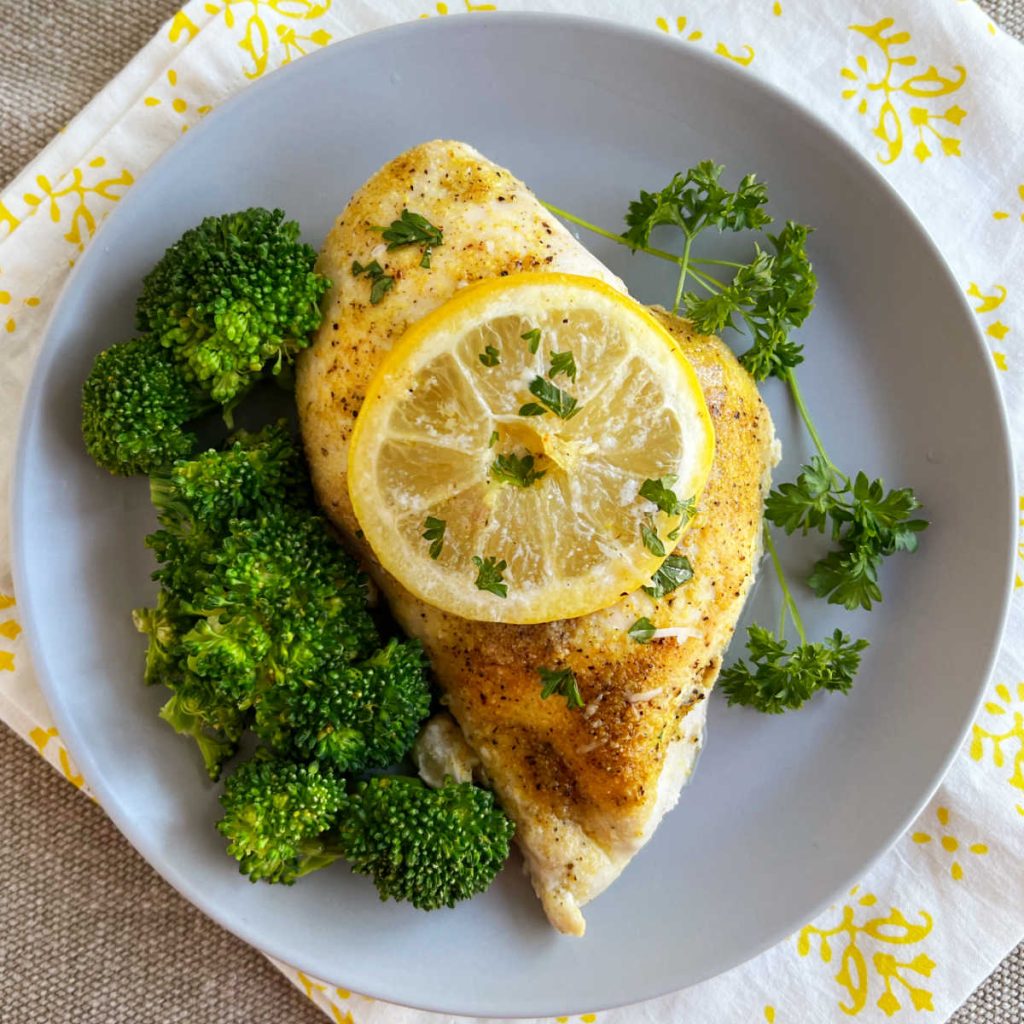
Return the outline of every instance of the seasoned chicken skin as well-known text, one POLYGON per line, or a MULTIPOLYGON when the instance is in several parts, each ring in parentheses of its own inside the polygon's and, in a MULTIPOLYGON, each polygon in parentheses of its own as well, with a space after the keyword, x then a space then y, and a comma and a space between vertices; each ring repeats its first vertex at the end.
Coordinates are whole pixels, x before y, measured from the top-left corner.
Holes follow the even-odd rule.
POLYGON ((656 602, 639 590, 613 606, 580 618, 530 626, 467 621, 422 603, 381 567, 359 534, 346 483, 348 442, 368 383, 383 357, 410 324, 475 280, 529 270, 551 270, 596 276, 625 292, 624 286, 547 213, 522 183, 461 142, 434 141, 407 151, 375 174, 351 200, 325 241, 318 269, 332 280, 323 326, 298 365, 297 399, 304 438, 319 501, 372 573, 403 628, 423 642, 451 713, 510 817, 533 884, 551 922, 562 932, 583 934, 582 906, 606 888, 651 835, 688 777, 701 742, 707 695, 717 675, 759 561, 763 496, 777 455, 771 420, 752 380, 720 340, 694 335, 684 321, 655 310, 696 369, 716 431, 716 456, 696 519, 676 550, 689 556, 696 574, 689 583, 656 602), (387 252, 374 226, 391 223, 407 206, 444 230, 444 244, 433 251, 430 268, 421 268, 418 248, 387 252), (540 700, 537 667, 569 665, 576 675, 585 707, 571 710, 561 699, 540 700), (380 304, 370 304, 368 282, 351 274, 352 263, 377 259, 396 282, 380 304), (628 638, 627 629, 642 615, 666 632, 644 646, 628 638))

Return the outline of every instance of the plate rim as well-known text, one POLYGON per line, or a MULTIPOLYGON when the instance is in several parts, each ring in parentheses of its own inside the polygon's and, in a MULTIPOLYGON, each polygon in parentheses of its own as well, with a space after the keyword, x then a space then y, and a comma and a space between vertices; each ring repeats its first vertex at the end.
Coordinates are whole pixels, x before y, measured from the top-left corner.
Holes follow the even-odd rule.
MULTIPOLYGON (((160 877, 209 918, 257 950, 296 969, 307 970, 270 937, 255 938, 242 921, 235 921, 203 896, 203 890, 168 861, 151 859, 143 831, 124 813, 62 703, 35 627, 41 616, 27 581, 30 556, 24 543, 26 510, 22 483, 28 472, 30 438, 41 406, 44 372, 53 360, 52 331, 74 282, 102 256, 97 240, 108 224, 126 217, 124 199, 108 213, 61 288, 42 330, 42 339, 19 416, 10 501, 12 575, 33 670, 64 744, 107 816, 160 877)), ((716 973, 709 973, 685 986, 691 988, 743 965, 792 935, 800 920, 812 920, 888 853, 930 801, 960 751, 983 700, 1001 650, 1010 611, 1016 538, 1016 517, 1012 504, 1016 481, 1013 440, 1004 396, 984 338, 956 276, 930 231, 891 182, 855 145, 822 117, 779 86, 754 73, 754 86, 823 136, 895 203, 937 264, 944 286, 955 295, 985 370, 986 381, 995 399, 999 434, 991 440, 1001 443, 1004 480, 1011 499, 1006 508, 1006 552, 999 610, 988 655, 980 669, 971 711, 939 768, 913 806, 871 858, 812 907, 743 952, 740 960, 716 973)), ((351 35, 276 70, 231 95, 185 135, 174 141, 136 179, 136 186, 172 156, 185 139, 201 137, 215 129, 235 105, 277 82, 280 75, 297 75, 309 62, 334 60, 358 46, 375 45, 378 37, 461 31, 500 32, 504 24, 531 25, 538 31, 557 25, 630 38, 639 43, 673 50, 674 59, 693 61, 721 75, 749 83, 751 73, 657 31, 605 17, 537 11, 495 11, 480 19, 450 18, 411 19, 351 35)), ((451 1001, 441 1006, 403 1000, 400 1005, 429 1012, 488 1017, 522 1017, 524 1013, 451 1001)), ((643 995, 631 992, 611 1004, 570 1009, 569 1014, 598 1012, 662 997, 683 990, 671 985, 643 995)), ((323 979, 385 1002, 396 999, 375 985, 351 984, 341 977, 323 979)), ((565 1006, 544 1004, 525 1012, 530 1017, 567 1013, 565 1006)), ((126 196, 130 214, 133 189, 126 196)))

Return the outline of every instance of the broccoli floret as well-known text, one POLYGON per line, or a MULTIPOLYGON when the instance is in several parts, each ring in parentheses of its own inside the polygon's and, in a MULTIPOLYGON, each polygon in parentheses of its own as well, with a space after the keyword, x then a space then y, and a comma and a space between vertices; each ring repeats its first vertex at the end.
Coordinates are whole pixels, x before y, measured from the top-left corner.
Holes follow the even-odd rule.
POLYGON ((213 781, 219 779, 224 763, 236 753, 247 724, 246 716, 231 704, 219 699, 217 694, 202 680, 193 676, 184 676, 172 690, 172 696, 158 713, 179 733, 193 738, 199 748, 206 770, 213 781))
POLYGON ((337 675, 337 722, 346 726, 360 719, 366 745, 383 749, 389 729, 401 736, 394 722, 368 723, 375 714, 394 715, 403 694, 412 702, 417 680, 423 691, 422 666, 414 670, 410 656, 396 659, 394 686, 386 685, 384 668, 368 665, 369 683, 344 682, 346 666, 370 656, 379 639, 366 605, 365 581, 314 509, 301 455, 284 428, 276 425, 255 434, 241 434, 222 452, 210 451, 153 479, 152 491, 163 528, 146 539, 162 564, 153 576, 163 584, 157 607, 135 612, 136 626, 150 637, 145 679, 167 685, 175 695, 164 715, 176 729, 196 739, 213 778, 264 700, 286 709, 286 696, 300 693, 308 680, 337 675), (344 714, 342 701, 353 698, 361 684, 368 693, 362 705, 344 714))
POLYGON ((206 768, 213 781, 219 777, 223 763, 235 753, 250 716, 224 695, 225 687, 205 679, 190 668, 185 642, 191 622, 176 601, 165 592, 161 592, 155 609, 140 608, 133 611, 133 619, 137 629, 149 636, 144 679, 148 684, 161 684, 172 690, 172 696, 159 713, 179 733, 192 737, 199 747, 206 768))
POLYGON ((283 211, 252 208, 240 212, 207 218, 173 245, 144 280, 136 317, 138 328, 172 353, 184 376, 223 405, 237 400, 265 370, 275 374, 300 350, 308 345, 307 335, 320 325, 319 302, 330 282, 313 271, 316 255, 312 248, 298 241, 299 225, 285 220, 283 211))
POLYGON ((281 422, 255 433, 236 431, 223 451, 212 450, 177 462, 166 472, 151 476, 151 499, 164 525, 188 529, 200 524, 204 530, 224 529, 230 519, 247 515, 262 504, 273 502, 310 506, 312 499, 305 465, 286 424, 281 422))
POLYGON ((331 843, 358 873, 371 875, 382 899, 406 900, 423 911, 448 906, 486 890, 506 860, 514 827, 489 792, 469 783, 448 782, 441 789, 430 789, 417 779, 398 776, 381 776, 358 783, 343 808, 331 843))
POLYGON ((428 716, 432 697, 425 676, 426 662, 419 643, 391 641, 386 647, 359 665, 334 665, 321 674, 317 680, 297 685, 278 685, 266 692, 256 706, 254 730, 268 745, 300 758, 325 760, 341 771, 386 767, 399 761, 411 749, 421 723, 428 716))
POLYGON ((88 452, 100 466, 115 474, 126 475, 152 472, 188 455, 194 449, 195 437, 184 429, 185 424, 213 405, 183 379, 170 353, 143 338, 111 346, 99 354, 83 387, 82 402, 82 433, 88 452))
POLYGON ((344 779, 315 762, 305 765, 258 755, 229 775, 220 801, 225 813, 217 828, 229 841, 228 852, 238 860, 240 871, 251 879, 290 884, 298 877, 331 863, 340 854, 328 846, 323 837, 346 801, 344 779))

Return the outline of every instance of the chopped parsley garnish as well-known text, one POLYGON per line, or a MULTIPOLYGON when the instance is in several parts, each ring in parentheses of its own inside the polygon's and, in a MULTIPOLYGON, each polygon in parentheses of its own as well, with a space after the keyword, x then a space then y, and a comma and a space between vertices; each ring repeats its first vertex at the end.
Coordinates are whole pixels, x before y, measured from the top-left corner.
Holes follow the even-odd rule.
POLYGON ((661 511, 670 516, 683 515, 685 519, 693 516, 695 509, 695 500, 692 498, 681 500, 672 489, 677 477, 669 475, 658 479, 646 479, 639 489, 639 496, 653 502, 661 511))
POLYGON ((488 443, 488 448, 493 447, 495 443, 499 440, 499 433, 497 430, 493 430, 490 436, 488 443))
POLYGON ((483 558, 479 556, 473 556, 472 563, 478 567, 478 574, 474 583, 478 589, 488 591, 502 598, 507 598, 508 587, 503 581, 503 573, 507 566, 507 562, 503 559, 498 562, 494 556, 483 558))
POLYGON ((658 599, 673 591, 693 577, 693 569, 687 557, 680 555, 670 555, 653 576, 650 584, 641 588, 654 599, 658 599))
POLYGON ((432 559, 436 560, 442 551, 444 535, 446 528, 446 521, 429 515, 424 522, 425 529, 422 535, 423 539, 430 541, 429 554, 432 559))
POLYGON ((640 525, 641 538, 644 546, 649 552, 657 557, 662 557, 667 553, 663 543, 652 525, 648 522, 640 525))
POLYGON ((497 365, 501 362, 500 354, 497 348, 492 345, 487 345, 483 353, 479 353, 479 359, 482 364, 488 367, 493 367, 497 365))
POLYGON ((491 467, 490 471, 495 480, 512 484, 523 488, 528 487, 545 476, 547 472, 534 469, 535 460, 533 454, 527 454, 520 457, 512 453, 498 455, 491 467))
POLYGON ((374 230, 380 231, 389 251, 411 245, 424 245, 423 253, 420 263, 420 267, 429 268, 432 248, 443 244, 443 232, 424 217, 408 209, 403 209, 399 219, 395 220, 387 227, 375 227, 374 230))
POLYGON ((527 341, 531 354, 536 354, 538 350, 541 338, 541 332, 539 328, 534 328, 520 335, 521 339, 527 341))
POLYGON ((542 683, 541 699, 547 699, 552 696, 557 695, 564 697, 568 708, 582 708, 584 704, 575 675, 571 669, 567 668, 553 670, 543 667, 537 669, 542 683))
POLYGON ((364 265, 357 261, 353 261, 351 269, 354 277, 364 276, 371 281, 370 302, 374 305, 378 304, 395 283, 394 277, 386 274, 377 260, 373 260, 368 264, 364 265))
POLYGON ((628 636, 636 642, 640 644, 649 644, 653 638, 655 631, 655 625, 646 617, 642 617, 637 620, 633 624, 628 631, 628 636))
MULTIPOLYGON (((529 386, 529 391, 549 410, 564 420, 568 420, 575 416, 580 410, 577 404, 577 399, 565 392, 549 381, 539 376, 533 379, 529 386)), ((520 415, 538 415, 534 412, 524 413, 525 406, 520 409, 520 415)))
POLYGON ((565 374, 571 381, 575 382, 577 374, 577 367, 572 352, 567 351, 565 352, 551 352, 551 364, 548 373, 549 379, 553 380, 560 374, 565 374))
POLYGON ((518 411, 518 415, 527 417, 545 415, 548 411, 545 407, 533 402, 529 402, 521 406, 518 411))

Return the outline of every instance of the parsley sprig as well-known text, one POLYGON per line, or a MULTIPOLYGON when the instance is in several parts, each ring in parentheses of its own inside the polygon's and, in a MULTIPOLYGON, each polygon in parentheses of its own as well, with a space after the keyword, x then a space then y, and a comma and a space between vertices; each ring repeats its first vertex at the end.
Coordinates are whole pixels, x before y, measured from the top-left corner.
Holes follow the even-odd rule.
POLYGON ((672 313, 683 309, 697 330, 705 334, 746 327, 753 345, 739 358, 757 381, 783 374, 803 361, 802 347, 790 339, 790 331, 802 325, 813 308, 817 281, 805 250, 810 228, 788 220, 779 235, 765 235, 773 253, 755 242, 753 258, 747 263, 696 256, 692 250, 697 237, 709 229, 734 232, 763 229, 773 220, 763 208, 768 200, 766 186, 748 173, 732 191, 721 184, 722 166, 706 160, 688 171, 675 175, 669 185, 655 194, 641 191, 639 199, 631 202, 626 217, 627 230, 621 234, 612 233, 545 202, 549 211, 609 239, 672 262, 680 267, 672 313), (649 244, 654 229, 665 225, 681 230, 684 240, 680 256, 649 244), (686 281, 692 280, 700 292, 685 292, 686 281), (719 272, 732 272, 731 280, 724 281, 714 275, 719 272))
POLYGON ((538 376, 533 378, 528 389, 542 403, 527 403, 520 408, 519 415, 528 416, 543 415, 549 411, 554 413, 564 420, 568 420, 577 415, 581 408, 578 404, 577 399, 542 377, 538 376))
POLYGON ((737 704, 753 707, 762 712, 775 714, 799 708, 819 690, 846 693, 850 688, 868 642, 863 639, 854 640, 836 628, 831 637, 823 641, 809 642, 799 611, 788 585, 769 529, 764 526, 764 538, 783 596, 778 627, 775 632, 761 625, 753 624, 748 629, 746 645, 750 661, 738 660, 721 673, 721 685, 730 705, 737 704), (785 639, 786 621, 791 621, 799 637, 799 643, 791 649, 785 639))
POLYGON ((425 529, 422 535, 423 539, 430 542, 428 552, 431 559, 436 560, 440 556, 443 546, 446 527, 446 521, 432 516, 427 516, 423 524, 425 529))
POLYGON ((675 590, 693 577, 693 570, 688 558, 684 555, 671 554, 667 557, 652 578, 650 584, 642 587, 645 592, 654 599, 658 599, 675 590))
POLYGON ((384 241, 388 243, 386 250, 390 251, 410 245, 423 245, 420 267, 430 268, 432 248, 443 245, 443 231, 431 223, 425 217, 404 207, 399 218, 391 222, 389 226, 377 226, 372 229, 380 232, 384 241))
POLYGON ((862 470, 851 478, 833 463, 810 415, 795 376, 791 372, 786 375, 794 401, 817 450, 795 481, 782 483, 768 495, 765 508, 766 519, 787 533, 829 530, 836 547, 816 562, 807 581, 816 595, 851 610, 859 607, 868 610, 883 599, 877 573, 883 559, 898 551, 915 552, 919 534, 929 526, 927 520, 911 517, 922 505, 910 488, 886 490, 883 479, 870 479, 862 470))
POLYGON ((537 669, 542 684, 541 699, 547 699, 552 696, 557 695, 564 697, 568 709, 582 708, 584 704, 574 672, 569 668, 554 670, 542 666, 537 669))
MULTIPOLYGON (((773 376, 785 383, 817 451, 794 482, 780 484, 767 498, 765 519, 788 533, 829 531, 835 548, 815 563, 807 582, 817 596, 848 609, 870 609, 883 598, 877 576, 883 559, 898 551, 914 551, 926 521, 912 516, 922 506, 910 488, 886 489, 882 479, 872 479, 863 471, 847 475, 830 459, 799 388, 795 369, 803 362, 803 347, 790 336, 813 311, 817 281, 806 250, 811 228, 792 221, 755 244, 748 263, 697 256, 693 243, 704 231, 764 230, 770 223, 765 185, 747 174, 732 191, 721 183, 723 168, 707 160, 676 176, 659 192, 644 192, 628 206, 625 232, 618 235, 545 202, 550 212, 611 240, 676 264, 679 269, 673 312, 681 309, 700 333, 744 332, 750 343, 739 359, 757 382, 773 376), (684 240, 679 254, 650 245, 654 230, 668 226, 681 231, 684 240)), ((772 714, 801 705, 817 688, 845 692, 851 684, 867 641, 851 639, 838 628, 829 639, 809 643, 766 525, 765 540, 785 599, 777 631, 750 626, 747 639, 750 666, 741 660, 721 674, 730 703, 746 703, 772 714), (790 649, 784 637, 787 619, 795 626, 799 643, 790 649)), ((640 493, 668 515, 676 505, 671 480, 647 480, 640 493)), ((671 567, 672 555, 645 590, 655 598, 673 590, 678 567, 671 567)))
POLYGON ((351 271, 354 277, 365 276, 371 283, 370 302, 374 305, 379 304, 390 289, 394 286, 395 280, 393 276, 385 274, 384 269, 376 259, 365 265, 353 260, 351 271))
POLYGON ((491 476, 497 481, 511 484, 524 488, 528 487, 543 478, 546 474, 546 470, 538 470, 534 468, 535 460, 534 456, 528 453, 522 456, 518 456, 514 453, 498 454, 490 469, 491 476))
POLYGON ((507 598, 508 590, 507 584, 503 580, 503 574, 507 567, 505 559, 498 561, 495 556, 473 556, 472 561, 478 570, 475 584, 478 589, 490 592, 502 598, 507 598))

